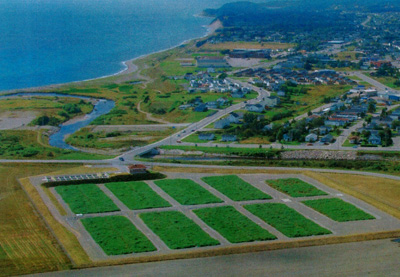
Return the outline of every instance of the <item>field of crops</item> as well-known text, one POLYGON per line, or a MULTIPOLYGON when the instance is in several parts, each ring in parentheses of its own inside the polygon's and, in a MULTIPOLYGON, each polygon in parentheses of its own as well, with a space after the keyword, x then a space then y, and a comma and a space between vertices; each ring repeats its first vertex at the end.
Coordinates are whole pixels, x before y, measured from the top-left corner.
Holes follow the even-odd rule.
POLYGON ((96 242, 97 242, 107 255, 117 255, 135 253, 148 252, 156 250, 155 246, 125 217, 121 216, 110 216, 106 217, 99 217, 82 219, 81 221, 86 229, 91 235, 96 242))
POLYGON ((218 245, 218 241, 212 238, 190 219, 181 213, 174 211, 169 212, 151 213, 144 213, 140 214, 140 217, 150 229, 152 229, 154 233, 160 237, 169 248, 174 249, 179 249, 195 247, 218 245))
POLYGON ((230 242, 233 243, 260 241, 276 239, 276 237, 268 232, 268 231, 262 228, 231 206, 223 206, 225 207, 210 208, 206 208, 193 211, 198 216, 208 225, 218 232, 230 242))
POLYGON ((337 198, 333 198, 331 199, 327 199, 311 200, 303 201, 304 204, 334 220, 340 222, 353 221, 374 219, 373 216, 363 211, 349 203, 337 198))
POLYGON ((328 194, 324 192, 305 182, 299 179, 295 178, 288 178, 289 179, 266 180, 267 184, 276 189, 292 197, 298 197, 317 196, 326 195, 328 194))
POLYGON ((155 192, 144 182, 118 182, 114 183, 110 183, 105 185, 110 191, 130 209, 133 210, 147 209, 165 207, 169 207, 171 206, 167 201, 162 198, 155 192))
POLYGON ((103 191, 94 184, 82 184, 84 185, 79 185, 59 186, 55 188, 57 192, 69 206, 73 213, 78 214, 82 214, 99 213, 106 212, 119 211, 119 209, 110 198, 107 197, 103 191))
POLYGON ((0 176, 2 180, 0 184, 0 272, 0 276, 10 276, 60 270, 66 270, 71 267, 71 263, 69 259, 62 250, 54 237, 49 231, 31 203, 27 195, 18 183, 18 178, 25 177, 52 172, 58 170, 76 167, 76 165, 54 164, 28 164, 21 163, 17 164, 2 164, 0 167, 0 176))
POLYGON ((235 175, 228 175, 224 176, 217 176, 203 177, 202 180, 211 186, 231 199, 235 201, 260 200, 263 199, 272 199, 270 196, 264 193, 259 190, 235 175))
POLYGON ((212 203, 219 203, 224 202, 193 181, 188 179, 167 179, 165 180, 154 181, 156 182, 154 183, 182 205, 192 205, 212 203))
POLYGON ((289 207, 284 204, 278 203, 268 203, 264 204, 246 205, 245 208, 252 213, 267 223, 275 228, 280 232, 288 237, 303 237, 308 236, 319 235, 332 234, 329 230, 323 228, 317 224, 310 220, 306 218, 302 215, 293 209, 289 207))

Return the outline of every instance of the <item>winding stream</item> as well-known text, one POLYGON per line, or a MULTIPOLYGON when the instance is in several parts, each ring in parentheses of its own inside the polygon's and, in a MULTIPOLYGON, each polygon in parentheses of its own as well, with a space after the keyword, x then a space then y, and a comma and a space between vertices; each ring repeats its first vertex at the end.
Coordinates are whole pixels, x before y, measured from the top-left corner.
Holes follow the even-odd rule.
POLYGON ((63 149, 73 150, 77 151, 77 149, 70 145, 65 142, 65 138, 69 135, 74 133, 80 129, 87 126, 94 120, 100 116, 109 113, 115 105, 114 101, 106 99, 101 99, 83 96, 71 95, 64 94, 58 93, 14 93, 16 94, 1 95, 0 99, 11 98, 9 97, 36 96, 59 97, 74 98, 86 100, 98 100, 93 109, 92 112, 86 115, 81 119, 78 120, 71 123, 66 122, 66 123, 59 125, 60 130, 53 134, 49 138, 49 144, 54 147, 57 147, 63 149))

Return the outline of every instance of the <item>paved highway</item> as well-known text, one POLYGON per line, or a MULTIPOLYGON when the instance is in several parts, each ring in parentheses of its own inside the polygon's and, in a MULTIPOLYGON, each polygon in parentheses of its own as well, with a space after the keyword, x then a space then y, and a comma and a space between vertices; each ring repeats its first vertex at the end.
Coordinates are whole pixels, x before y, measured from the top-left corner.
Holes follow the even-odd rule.
POLYGON ((162 140, 152 144, 143 147, 139 147, 130 151, 129 151, 118 157, 115 159, 122 158, 125 160, 133 160, 135 156, 140 155, 147 152, 156 147, 164 145, 174 144, 195 132, 200 130, 210 124, 216 121, 230 113, 244 108, 246 104, 256 104, 262 101, 266 97, 270 95, 270 92, 247 83, 231 79, 227 79, 234 83, 237 83, 244 87, 255 91, 260 95, 255 99, 245 101, 238 104, 233 105, 225 109, 217 111, 214 115, 207 117, 199 122, 193 123, 186 128, 162 140))
POLYGON ((358 72, 349 72, 350 75, 353 75, 374 86, 380 90, 384 91, 385 90, 393 91, 396 92, 400 93, 400 92, 383 84, 379 82, 374 79, 367 76, 361 72, 357 71, 358 72))

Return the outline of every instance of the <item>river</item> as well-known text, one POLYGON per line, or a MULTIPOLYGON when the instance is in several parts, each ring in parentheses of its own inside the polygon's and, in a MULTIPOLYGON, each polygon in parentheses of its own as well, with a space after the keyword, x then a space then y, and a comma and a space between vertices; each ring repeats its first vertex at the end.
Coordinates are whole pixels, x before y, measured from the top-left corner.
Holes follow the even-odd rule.
POLYGON ((65 142, 65 138, 69 135, 74 133, 80 129, 87 126, 94 120, 100 116, 109 113, 115 105, 114 101, 106 99, 100 99, 82 96, 62 94, 58 93, 14 93, 16 94, 1 95, 0 99, 3 99, 13 97, 33 96, 60 97, 74 98, 88 100, 98 100, 94 106, 92 112, 86 115, 82 118, 77 120, 70 123, 66 122, 66 123, 59 125, 60 129, 49 137, 49 144, 54 147, 58 147, 58 148, 78 151, 79 150, 70 145, 65 142))

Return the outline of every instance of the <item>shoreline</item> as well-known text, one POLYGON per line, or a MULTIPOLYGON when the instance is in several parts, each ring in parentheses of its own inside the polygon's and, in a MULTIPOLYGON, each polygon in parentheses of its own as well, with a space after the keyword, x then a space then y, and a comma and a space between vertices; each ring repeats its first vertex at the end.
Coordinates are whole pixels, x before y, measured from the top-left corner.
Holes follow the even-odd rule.
POLYGON ((140 69, 135 63, 136 60, 142 59, 154 54, 157 54, 174 49, 195 40, 201 39, 211 35, 219 28, 223 27, 222 23, 218 19, 213 21, 208 25, 200 26, 206 28, 206 32, 203 36, 195 38, 188 39, 174 46, 158 51, 156 51, 146 54, 121 62, 125 67, 125 68, 113 74, 106 75, 94 78, 87 79, 69 82, 39 86, 35 87, 30 87, 8 90, 0 90, 0 94, 14 93, 23 92, 31 92, 41 90, 57 89, 63 86, 71 84, 78 84, 86 82, 95 81, 108 78, 122 76, 131 74, 136 72, 140 69))

